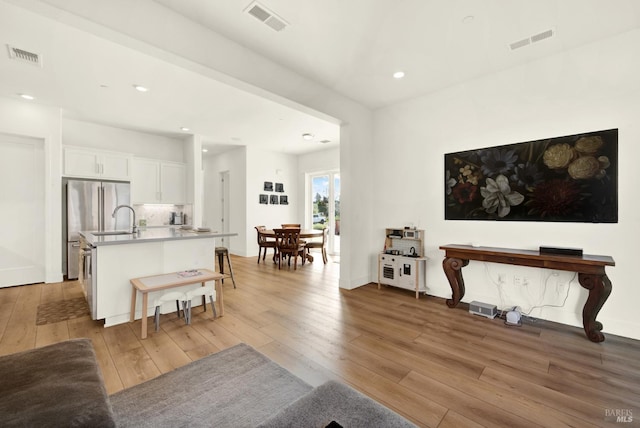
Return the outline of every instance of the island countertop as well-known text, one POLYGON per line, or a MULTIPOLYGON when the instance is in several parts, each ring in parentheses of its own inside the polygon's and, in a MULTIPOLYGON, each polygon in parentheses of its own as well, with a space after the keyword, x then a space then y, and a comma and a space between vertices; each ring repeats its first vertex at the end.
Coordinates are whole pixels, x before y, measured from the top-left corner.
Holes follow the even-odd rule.
POLYGON ((83 231, 79 233, 86 239, 88 244, 94 247, 109 245, 113 245, 141 243, 156 241, 181 240, 188 239, 216 238, 231 236, 237 236, 237 233, 222 233, 214 231, 206 232, 199 232, 194 229, 185 229, 177 227, 166 227, 161 228, 153 228, 141 229, 137 232, 132 234, 125 231, 115 232, 106 232, 109 234, 104 234, 104 232, 90 231, 83 231))

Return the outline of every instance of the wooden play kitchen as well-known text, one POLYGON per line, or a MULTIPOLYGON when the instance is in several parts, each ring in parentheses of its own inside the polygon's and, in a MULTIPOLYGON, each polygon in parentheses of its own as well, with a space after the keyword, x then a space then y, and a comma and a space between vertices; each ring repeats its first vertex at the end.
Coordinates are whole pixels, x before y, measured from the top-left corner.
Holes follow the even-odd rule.
POLYGON ((424 256, 424 231, 412 228, 386 228, 385 233, 385 240, 384 251, 378 255, 378 288, 380 289, 381 284, 413 290, 417 300, 420 293, 426 293, 426 263, 428 258, 424 256))

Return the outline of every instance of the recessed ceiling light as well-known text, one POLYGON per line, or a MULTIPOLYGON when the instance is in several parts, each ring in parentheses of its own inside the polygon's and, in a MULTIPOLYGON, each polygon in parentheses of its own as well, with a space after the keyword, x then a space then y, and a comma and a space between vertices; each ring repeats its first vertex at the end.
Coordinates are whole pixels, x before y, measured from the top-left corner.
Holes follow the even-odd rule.
POLYGON ((330 143, 330 140, 328 140, 324 139, 326 140, 321 140, 320 143, 325 144, 330 143))
POLYGON ((149 89, 145 87, 140 85, 134 84, 133 86, 137 91, 142 92, 147 92, 149 89))
POLYGON ((400 79, 404 77, 405 75, 406 74, 402 71, 397 71, 393 73, 393 77, 396 79, 400 79))
POLYGON ((204 148, 202 150, 203 153, 207 153, 208 151, 208 149, 204 148))
POLYGON ((302 135, 303 139, 308 141, 313 139, 314 138, 313 134, 307 133, 305 133, 302 135))
POLYGON ((184 131, 188 131, 191 129, 187 127, 181 127, 180 130, 184 131))
POLYGON ((35 97, 31 95, 27 94, 19 94, 20 97, 26 100, 30 100, 30 101, 35 99, 35 97))

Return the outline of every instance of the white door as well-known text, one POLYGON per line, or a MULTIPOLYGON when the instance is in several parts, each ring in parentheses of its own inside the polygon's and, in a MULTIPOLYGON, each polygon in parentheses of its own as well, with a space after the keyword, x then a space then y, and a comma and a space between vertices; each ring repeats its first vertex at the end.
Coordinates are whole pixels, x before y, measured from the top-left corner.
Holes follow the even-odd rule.
MULTIPOLYGON (((229 171, 224 171, 220 173, 221 209, 221 233, 229 233, 230 227, 230 202, 229 197, 230 191, 230 187, 229 171)), ((228 239, 223 237, 220 241, 221 242, 220 246, 225 246, 229 248, 229 244, 228 239)))
POLYGON ((0 222, 3 226, 3 231, 0 235, 0 287, 45 282, 45 253, 44 249, 45 223, 45 182, 44 175, 45 165, 43 140, 21 137, 0 133, 0 222))

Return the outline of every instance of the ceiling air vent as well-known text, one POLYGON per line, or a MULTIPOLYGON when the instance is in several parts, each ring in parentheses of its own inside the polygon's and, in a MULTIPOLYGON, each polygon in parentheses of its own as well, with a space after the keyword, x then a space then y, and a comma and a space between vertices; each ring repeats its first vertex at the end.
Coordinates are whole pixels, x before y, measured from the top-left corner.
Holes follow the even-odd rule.
POLYGON ((509 44, 509 46, 512 51, 526 46, 549 38, 555 35, 555 31, 552 29, 550 29, 545 31, 515 42, 509 44))
POLYGON ((526 46, 530 44, 530 42, 529 38, 527 38, 510 44, 511 51, 512 50, 513 50, 526 46))
POLYGON ((36 53, 31 52, 11 46, 12 45, 7 45, 8 50, 9 58, 14 60, 30 64, 38 67, 42 67, 42 58, 36 53))
POLYGON ((271 28, 276 31, 280 31, 284 29, 288 24, 287 22, 265 7, 257 2, 253 2, 244 10, 249 14, 256 18, 271 28))
POLYGON ((541 33, 531 36, 531 42, 534 43, 548 38, 553 36, 553 30, 550 29, 541 33))

